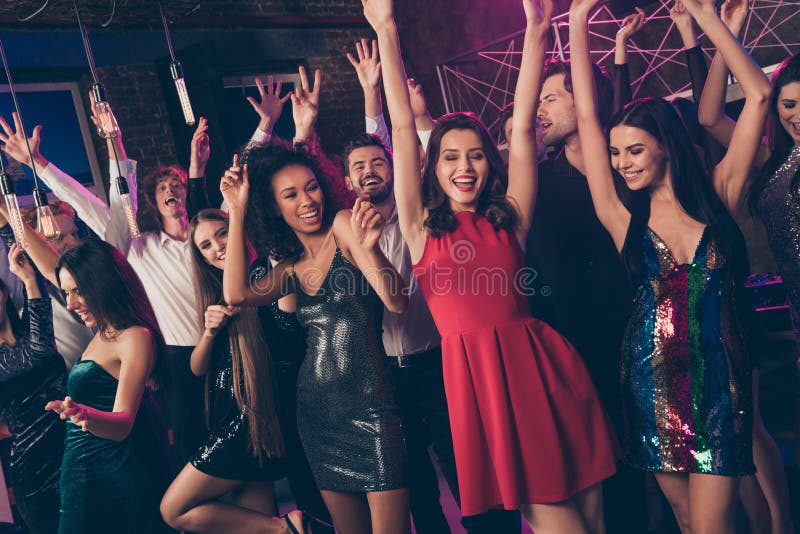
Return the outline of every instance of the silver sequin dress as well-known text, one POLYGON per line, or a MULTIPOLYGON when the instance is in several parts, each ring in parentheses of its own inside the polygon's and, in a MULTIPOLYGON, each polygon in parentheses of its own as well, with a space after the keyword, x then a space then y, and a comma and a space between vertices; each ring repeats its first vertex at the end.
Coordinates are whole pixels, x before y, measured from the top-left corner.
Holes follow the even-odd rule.
POLYGON ((307 329, 307 352, 299 373, 297 387, 297 422, 299 434, 315 479, 320 490, 359 492, 381 491, 406 487, 406 447, 398 409, 394 399, 381 337, 383 305, 358 268, 347 261, 337 247, 332 264, 319 290, 313 296, 305 292, 298 278, 294 278, 297 291, 297 317, 301 325, 307 329))
MULTIPOLYGON (((800 166, 800 146, 795 145, 784 162, 769 180, 758 201, 758 211, 766 228, 769 244, 780 273, 795 317, 800 313, 800 180, 794 180, 800 166)), ((800 342, 800 331, 795 323, 795 335, 800 342)))

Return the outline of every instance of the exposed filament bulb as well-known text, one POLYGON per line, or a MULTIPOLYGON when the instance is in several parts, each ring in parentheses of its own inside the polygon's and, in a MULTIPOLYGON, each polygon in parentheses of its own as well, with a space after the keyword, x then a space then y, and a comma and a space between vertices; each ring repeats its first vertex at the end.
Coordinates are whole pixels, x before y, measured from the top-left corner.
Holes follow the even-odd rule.
POLYGON ((48 240, 54 240, 61 236, 61 230, 56 221, 43 190, 37 187, 33 191, 33 195, 36 208, 36 231, 48 240))
POLYGON ((27 240, 26 242, 24 227, 17 197, 15 192, 14 183, 10 176, 3 171, 0 175, 0 191, 4 198, 9 218, 9 222, 12 228, 17 246, 23 249, 27 248, 27 240))
POLYGON ((140 237, 140 233, 135 213, 133 208, 133 204, 127 181, 124 176, 118 176, 116 179, 116 185, 125 213, 131 237, 135 239, 140 237))
POLYGON ((182 110, 186 124, 192 126, 196 121, 195 117, 189 97, 185 81, 181 64, 177 61, 173 61, 170 65, 171 72, 177 91, 182 110))

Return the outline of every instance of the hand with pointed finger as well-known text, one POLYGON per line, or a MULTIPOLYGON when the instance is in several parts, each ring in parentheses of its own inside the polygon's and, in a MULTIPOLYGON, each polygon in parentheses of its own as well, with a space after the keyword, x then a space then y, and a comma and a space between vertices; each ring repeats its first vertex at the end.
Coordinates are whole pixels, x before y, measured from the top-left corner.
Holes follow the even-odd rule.
POLYGON ((260 79, 256 78, 255 82, 259 93, 259 100, 248 96, 247 100, 259 116, 259 121, 258 128, 265 132, 270 133, 281 116, 285 104, 290 98, 292 93, 288 91, 286 95, 281 96, 283 81, 279 80, 274 84, 271 74, 267 79, 267 83, 266 88, 260 79))
POLYGON ((361 247, 365 249, 371 249, 376 247, 385 224, 385 220, 377 209, 371 202, 368 195, 363 195, 356 199, 351 216, 351 227, 361 247))
POLYGON ((300 66, 299 70, 301 85, 295 88, 294 92, 291 96, 293 113, 293 117, 295 125, 295 141, 305 141, 310 138, 317 120, 319 109, 319 96, 322 77, 322 73, 318 68, 315 72, 313 89, 311 88, 305 67, 300 66))
POLYGON ((210 141, 208 133, 208 120, 204 117, 200 117, 191 141, 190 156, 189 177, 195 178, 204 176, 207 163, 210 157, 210 141))
POLYGON ((237 153, 233 159, 233 165, 226 171, 220 181, 220 190, 230 212, 238 211, 245 212, 249 196, 249 179, 247 171, 247 165, 241 166, 239 162, 239 157, 237 153))

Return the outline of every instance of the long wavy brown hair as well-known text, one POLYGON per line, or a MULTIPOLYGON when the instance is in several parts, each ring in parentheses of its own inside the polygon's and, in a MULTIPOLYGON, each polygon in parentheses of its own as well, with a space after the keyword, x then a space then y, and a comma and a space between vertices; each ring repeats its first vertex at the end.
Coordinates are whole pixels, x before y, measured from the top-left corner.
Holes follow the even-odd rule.
MULTIPOLYGON (((272 359, 263 332, 256 308, 243 306, 237 315, 228 321, 228 335, 231 351, 234 395, 237 405, 246 415, 249 425, 249 445, 254 455, 260 460, 265 456, 270 458, 283 456, 285 451, 277 410, 277 401, 272 359)), ((190 239, 192 243, 192 261, 200 296, 198 313, 202 325, 205 310, 211 305, 224 304, 222 293, 222 272, 207 262, 195 244, 195 232, 200 222, 209 221, 228 223, 228 214, 216 209, 204 209, 197 213, 190 222, 190 239)), ((210 409, 208 394, 209 378, 206 374, 205 403, 206 423, 208 426, 210 409)))

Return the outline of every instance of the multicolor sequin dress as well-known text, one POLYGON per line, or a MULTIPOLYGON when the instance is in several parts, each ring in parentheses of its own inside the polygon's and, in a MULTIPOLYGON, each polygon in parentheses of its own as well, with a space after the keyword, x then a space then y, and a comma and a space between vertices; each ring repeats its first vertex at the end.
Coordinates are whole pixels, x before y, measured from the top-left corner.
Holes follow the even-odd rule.
POLYGON ((624 338, 622 380, 626 427, 626 460, 635 467, 646 471, 694 473, 734 476, 753 473, 752 446, 752 410, 751 369, 740 321, 736 311, 736 284, 731 262, 721 254, 716 245, 713 230, 706 227, 690 264, 678 264, 663 240, 651 230, 645 231, 642 253, 643 273, 636 282, 634 309, 624 338))
POLYGON ((769 244, 783 281, 795 319, 795 336, 800 343, 800 322, 796 319, 800 311, 800 181, 793 180, 800 167, 800 145, 795 145, 788 157, 773 175, 765 187, 758 201, 758 212, 766 228, 769 244))

